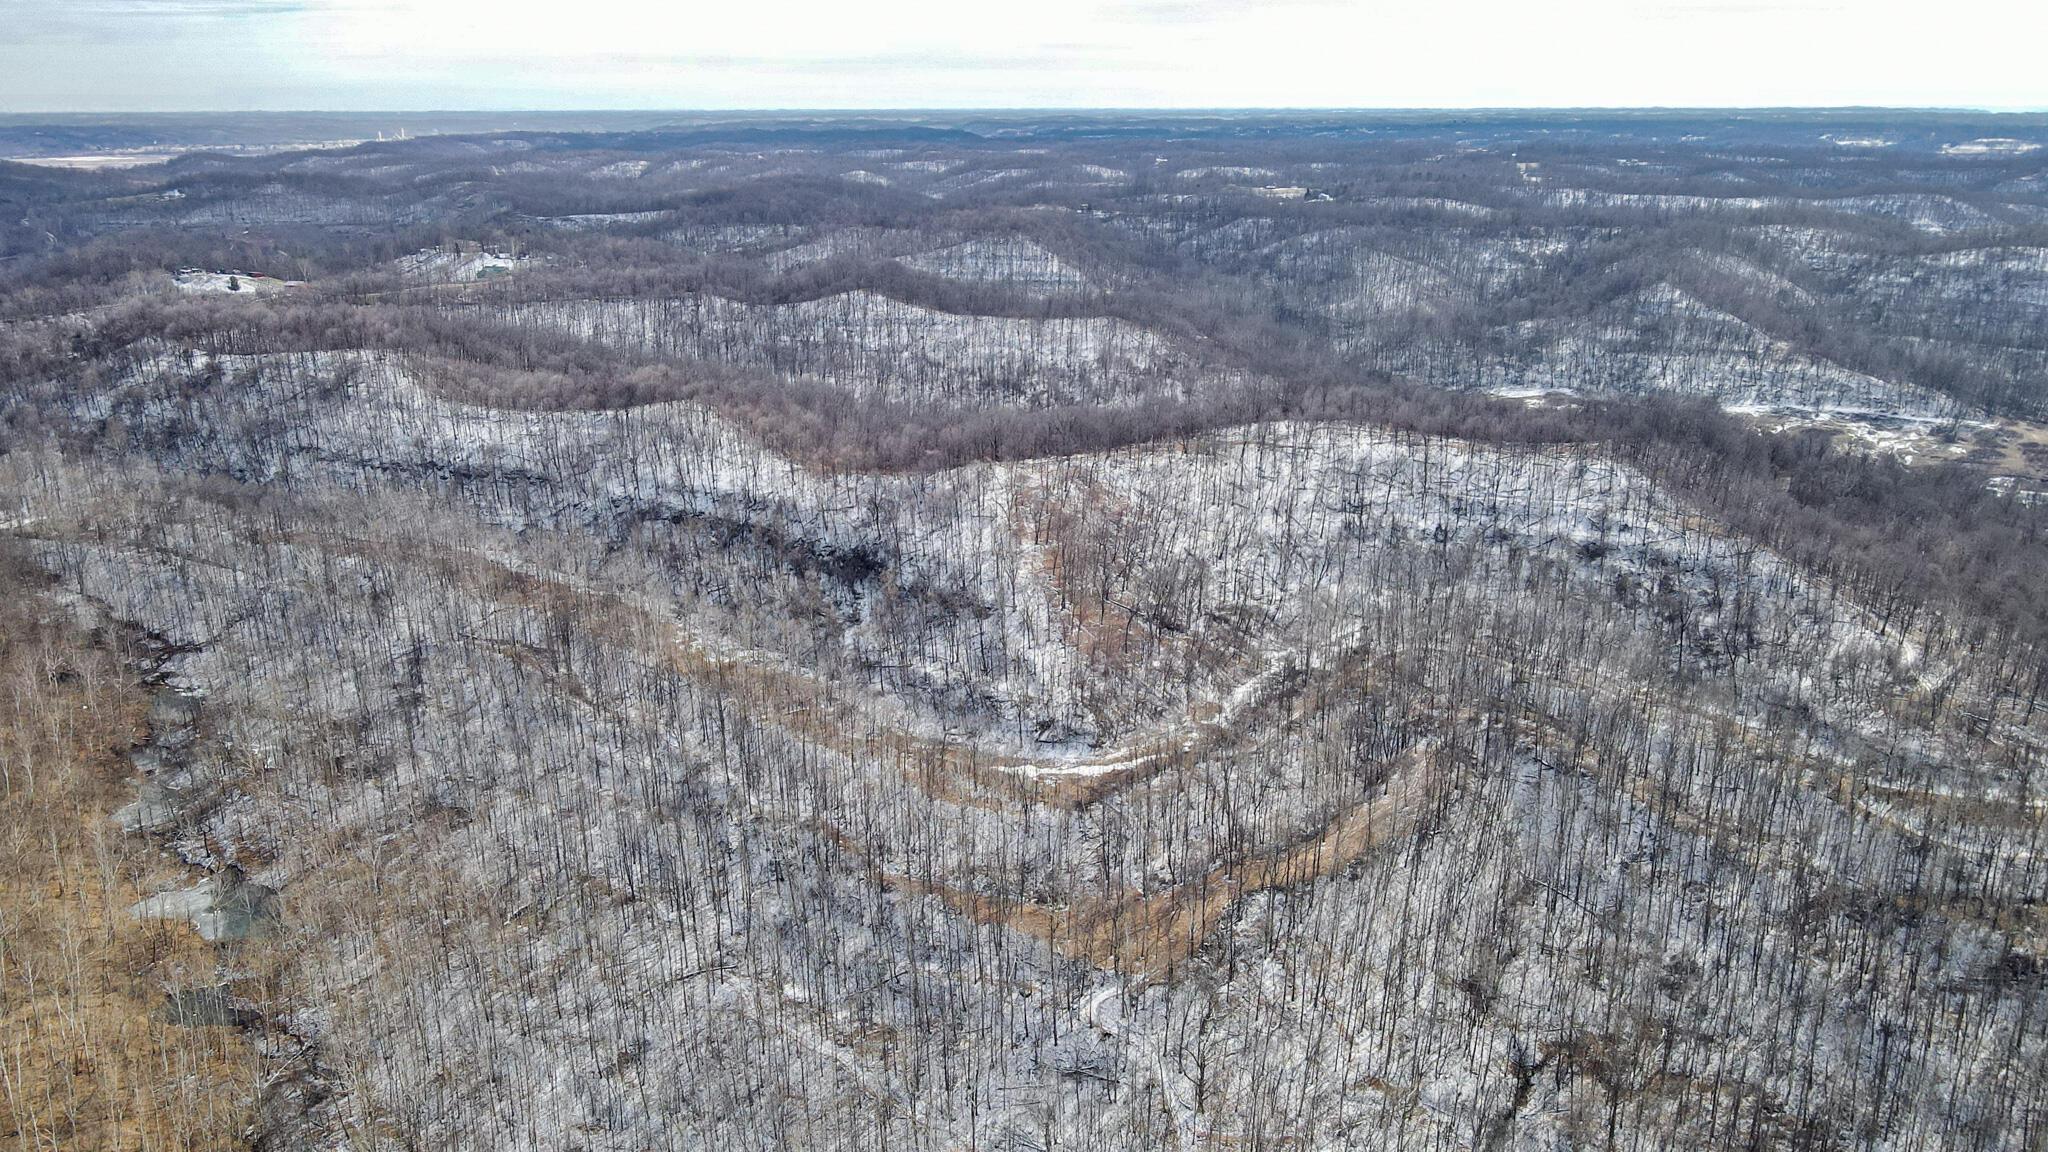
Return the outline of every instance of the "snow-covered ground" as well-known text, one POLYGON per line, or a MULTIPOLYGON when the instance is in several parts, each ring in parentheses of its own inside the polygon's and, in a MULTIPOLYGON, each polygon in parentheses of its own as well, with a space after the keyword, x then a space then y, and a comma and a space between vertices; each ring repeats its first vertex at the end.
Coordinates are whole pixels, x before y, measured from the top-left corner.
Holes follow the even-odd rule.
POLYGON ((297 286, 296 282, 281 280, 267 276, 231 271, 211 271, 188 269, 173 274, 172 283, 176 289, 183 292, 212 294, 227 293, 272 294, 287 291, 297 286))
MULTIPOLYGON (((389 256, 435 235, 518 236, 548 263, 492 292, 309 292, 273 309, 165 297, 160 273, 9 297, 7 360, 30 368, 0 394, 0 534, 52 576, 53 605, 158 654, 180 735, 131 750, 135 791, 108 798, 104 834, 153 836, 209 876, 147 894, 130 912, 219 940, 223 978, 260 1022, 266 1072, 326 1100, 281 1146, 342 1149, 1167 1148, 2018 1148, 2043 1125, 2048 894, 2040 659, 2000 617, 2030 582, 1948 596, 1941 553, 1908 581, 1806 538, 1808 505, 1751 537, 1595 448, 1473 442, 1329 420, 1236 424, 1249 391, 1367 382, 1375 371, 1544 406, 1676 392, 1917 464, 1969 455, 1993 486, 2027 502, 2048 431, 1962 403, 2044 380, 2038 174, 2012 159, 1942 160, 1919 134, 1880 152, 1804 129, 1789 156, 1677 138, 1499 144, 1481 122, 1426 143, 1241 143, 1251 137, 1009 140, 998 116, 969 142, 750 138, 645 153, 480 139, 321 158, 278 180, 188 167, 116 205, 64 202, 82 235, 135 226, 245 236, 316 266, 394 272, 389 256), (1005 441, 904 472, 862 473, 837 441, 886 403, 968 409, 963 425, 1052 427, 1036 457, 1005 441), (1092 426, 1171 402, 1196 431, 1097 453, 1092 426), (1319 206, 1252 196, 1257 185, 1327 191, 1319 206), (643 371, 702 391, 611 390, 643 371), (554 366, 579 389, 523 390, 554 366)), ((525 266, 459 245, 400 258, 396 273, 449 284, 525 266)))
MULTIPOLYGON (((1535 1036, 1608 1026, 1611 978, 1662 979, 1692 958, 1663 1013, 1696 1029, 1669 1042, 1665 1067, 1791 1092, 1804 1078, 1839 1092, 1867 1073, 1852 1047, 1821 1046, 1789 1072, 1772 1030, 1691 1015, 1687 996, 1745 1005, 1798 1031, 1857 1036, 1876 1004, 1925 1075, 1958 1086, 1989 1055, 1956 1045, 1954 1015, 2002 1011, 1994 997, 1930 1006, 1795 937, 1795 868, 1852 885, 1843 860, 1964 859, 2007 894, 2035 890, 2037 858, 1978 823, 2042 798, 1959 728, 1925 727, 1888 702, 1952 683, 1966 700, 1992 689, 1937 617, 1903 632, 1851 596, 1700 517, 1629 470, 1587 451, 1514 451, 1333 424, 1228 428, 1189 442, 899 477, 818 473, 769 452, 710 411, 677 402, 604 412, 515 412, 439 399, 394 355, 337 352, 221 361, 230 388, 184 389, 198 365, 167 351, 80 401, 79 420, 198 421, 210 430, 83 466, 28 452, 0 464, 23 503, 12 526, 76 594, 159 635, 209 714, 173 842, 275 897, 303 1031, 337 1070, 341 1113, 430 1144, 516 1117, 500 1146, 547 1148, 596 1132, 608 1147, 659 1146, 694 1116, 686 1146, 721 1146, 784 1123, 965 1144, 1026 1130, 1144 1148, 1258 1132, 1254 1101, 1298 1098, 1317 1143, 1341 1147, 1408 1116, 1403 1143, 1426 1147, 1508 1112, 1523 1132, 1562 1142, 1603 1090, 1583 1075, 1513 1082, 1535 1036), (499 1088, 444 1094, 432 1087, 454 1067, 486 1067, 499 1088), (268 493, 259 506, 189 483, 229 474, 268 493), (1183 1042, 1191 1027, 1249 1055, 1219 1064, 1183 1042), (1020 1113, 1019 1085, 1069 1084, 1020 1113)), ((136 911, 240 930, 216 886, 154 896, 136 911)), ((1966 972, 2003 943, 1962 911, 1944 936, 1966 972)), ((1879 922, 1830 928, 1890 957, 1899 943, 1879 922)), ((1999 740, 2040 738, 2009 719, 1999 740)))
POLYGON ((530 257, 504 253, 475 250, 469 251, 434 248, 420 251, 401 258, 396 263, 397 271, 409 278, 431 283, 463 283, 476 282, 514 273, 530 262, 530 257))

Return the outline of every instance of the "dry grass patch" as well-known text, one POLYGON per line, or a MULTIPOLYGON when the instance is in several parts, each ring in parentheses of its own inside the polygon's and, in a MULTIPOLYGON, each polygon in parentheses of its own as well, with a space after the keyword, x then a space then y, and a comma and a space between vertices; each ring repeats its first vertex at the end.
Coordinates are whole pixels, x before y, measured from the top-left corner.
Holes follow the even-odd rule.
POLYGON ((108 647, 56 616, 50 603, 30 593, 29 578, 10 565, 0 573, 0 1149, 156 1150, 193 1152, 244 1147, 253 1112, 259 1068, 252 1047, 236 1028, 177 1024, 168 1009, 166 987, 211 987, 216 980, 216 953, 187 926, 133 920, 125 909, 142 895, 185 881, 181 871, 149 842, 123 835, 107 815, 130 797, 124 751, 143 734, 150 693, 108 647))

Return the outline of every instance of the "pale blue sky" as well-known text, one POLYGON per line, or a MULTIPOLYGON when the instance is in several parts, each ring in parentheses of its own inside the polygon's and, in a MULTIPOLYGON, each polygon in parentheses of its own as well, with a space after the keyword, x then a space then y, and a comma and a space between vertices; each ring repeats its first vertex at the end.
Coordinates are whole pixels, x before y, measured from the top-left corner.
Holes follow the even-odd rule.
POLYGON ((568 4, 443 0, 0 0, 0 111, 514 108, 1325 107, 1896 105, 2037 108, 2048 105, 2048 3, 2043 0, 1567 0, 1446 0, 1398 4, 1381 0, 879 0, 875 2, 579 0, 568 4))

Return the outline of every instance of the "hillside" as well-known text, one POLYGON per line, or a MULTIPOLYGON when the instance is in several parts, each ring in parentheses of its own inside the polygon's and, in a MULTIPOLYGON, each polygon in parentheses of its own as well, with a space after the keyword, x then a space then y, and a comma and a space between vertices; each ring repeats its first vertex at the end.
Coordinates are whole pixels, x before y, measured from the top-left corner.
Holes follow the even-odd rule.
POLYGON ((0 232, 0 527, 26 564, 16 609, 127 676, 132 777, 88 824, 139 860, 130 920, 176 941, 180 965, 98 962, 205 1016, 222 1092, 255 1146, 288 1148, 2033 1148, 2048 1130, 2048 744, 2048 544, 2033 497, 2047 487, 2048 193, 2041 152, 1956 152, 1986 131, 1929 117, 1882 152, 1834 145, 1841 124, 1771 117, 1695 141, 1680 116, 1537 132, 1522 120, 809 125, 801 121, 435 138, 13 181, 0 232))

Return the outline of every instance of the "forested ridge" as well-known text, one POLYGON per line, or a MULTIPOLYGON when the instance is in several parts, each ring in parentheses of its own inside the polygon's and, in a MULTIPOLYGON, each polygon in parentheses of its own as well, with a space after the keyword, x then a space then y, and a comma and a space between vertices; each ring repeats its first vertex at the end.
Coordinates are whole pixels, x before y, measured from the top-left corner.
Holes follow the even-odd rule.
MULTIPOLYGON (((18 1051, 0 1088, 0 1144, 217 1146, 316 1148, 2038 1148, 2048 1136, 2048 782, 2041 779, 2048 634, 2048 121, 1848 112, 1401 116, 778 118, 452 136, 81 173, 0 162, 0 515, 22 644, 0 646, 18 700, 65 698, 86 666, 107 731, 1 742, 10 895, 118 847, 129 889, 101 876, 88 903, 0 899, 0 1012, 96 979, 136 1040, 91 1066, 180 1052, 179 1086, 54 1096, 18 1051), (64 805, 107 808, 45 857, 32 850, 64 805), (77 925, 156 943, 63 952, 77 925), (49 775, 51 756, 124 776, 49 775)), ((246 124, 177 129, 240 141, 246 124)))

